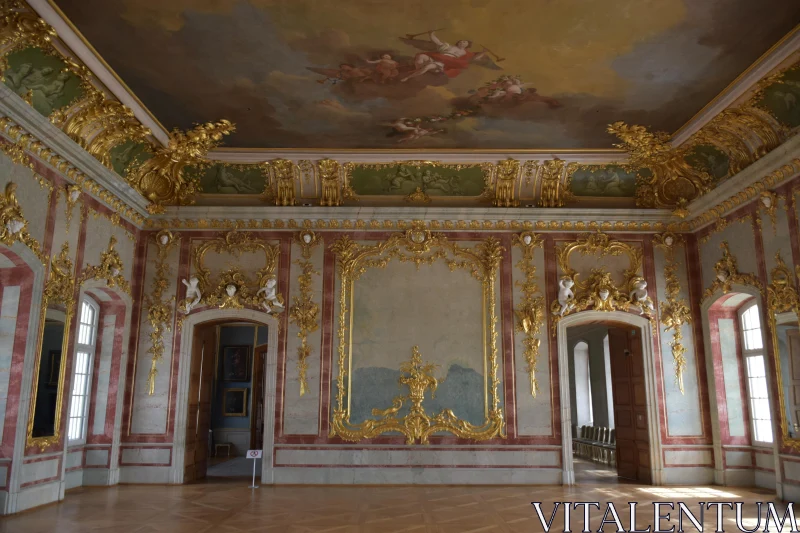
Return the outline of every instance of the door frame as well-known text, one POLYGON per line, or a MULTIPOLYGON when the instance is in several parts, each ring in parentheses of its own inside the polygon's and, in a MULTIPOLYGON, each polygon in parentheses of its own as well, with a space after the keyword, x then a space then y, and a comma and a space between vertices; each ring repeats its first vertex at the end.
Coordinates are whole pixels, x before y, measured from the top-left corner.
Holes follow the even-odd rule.
POLYGON ((652 485, 662 485, 662 471, 663 467, 659 406, 657 394, 656 367, 654 348, 653 328, 649 320, 645 317, 618 311, 607 312, 590 310, 577 313, 560 319, 557 326, 558 367, 562 442, 562 484, 567 485, 575 485, 575 479, 572 448, 572 429, 570 393, 567 332, 568 328, 588 323, 597 322, 623 324, 638 328, 641 333, 642 350, 645 384, 652 485))
POLYGON ((187 425, 190 366, 195 327, 209 322, 232 321, 245 321, 267 326, 268 330, 268 347, 265 364, 264 403, 264 420, 263 451, 261 484, 274 484, 274 465, 273 467, 276 387, 277 383, 278 335, 279 324, 278 319, 263 312, 246 309, 210 309, 188 315, 183 324, 180 336, 179 364, 175 410, 175 421, 172 454, 169 479, 170 483, 183 484, 183 466, 185 454, 185 438, 187 425))

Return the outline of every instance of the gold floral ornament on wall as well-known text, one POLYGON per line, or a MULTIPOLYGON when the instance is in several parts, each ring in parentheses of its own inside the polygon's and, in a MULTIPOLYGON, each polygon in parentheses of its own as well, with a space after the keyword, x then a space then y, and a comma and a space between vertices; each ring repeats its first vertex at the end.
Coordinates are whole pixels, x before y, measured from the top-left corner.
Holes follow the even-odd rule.
POLYGON ((599 232, 580 235, 577 240, 557 247, 557 261, 562 274, 558 283, 559 290, 557 299, 551 303, 551 323, 552 335, 556 334, 558 321, 569 314, 591 308, 597 311, 636 311, 654 321, 655 313, 654 304, 647 291, 647 283, 642 275, 643 253, 641 248, 611 239, 608 235, 599 232), (612 278, 612 273, 602 267, 592 268, 587 280, 583 282, 579 281, 579 274, 570 264, 570 256, 576 251, 583 255, 590 255, 600 257, 627 255, 629 260, 629 267, 622 272, 624 280, 621 286, 617 286, 612 278))
POLYGON ((431 434, 446 432, 460 437, 478 441, 504 436, 504 416, 498 390, 500 384, 497 342, 496 277, 504 249, 496 238, 490 236, 472 248, 466 248, 448 240, 445 235, 429 231, 423 221, 413 221, 410 228, 374 245, 359 244, 346 235, 338 239, 330 248, 336 256, 337 271, 340 279, 338 310, 337 389, 330 434, 352 442, 375 437, 388 432, 399 432, 405 435, 409 445, 417 441, 426 445, 431 434), (385 268, 392 260, 414 264, 417 269, 441 260, 452 270, 465 269, 482 287, 483 324, 485 344, 483 350, 488 380, 486 390, 486 417, 483 425, 475 425, 456 417, 449 408, 430 418, 421 406, 424 389, 433 385, 430 366, 423 365, 417 351, 412 360, 400 367, 408 376, 401 376, 400 383, 409 387, 410 395, 394 398, 393 407, 386 409, 376 408, 371 412, 380 419, 370 419, 358 424, 350 423, 350 399, 352 392, 349 376, 353 355, 349 332, 353 330, 351 307, 354 284, 368 268, 385 268), (412 403, 412 411, 400 418, 396 415, 406 400, 412 403))
POLYGON ((175 300, 174 296, 164 300, 164 291, 168 288, 171 275, 171 268, 167 257, 172 248, 178 243, 179 237, 167 230, 162 230, 152 237, 158 249, 156 261, 156 273, 152 283, 152 293, 145 296, 145 304, 147 311, 147 319, 151 326, 150 339, 151 345, 147 353, 151 355, 151 365, 147 382, 148 395, 153 395, 155 391, 155 382, 158 372, 157 364, 162 360, 165 348, 163 338, 164 332, 171 331, 173 316, 172 310, 175 300))
POLYGON ((248 306, 273 314, 283 312, 285 305, 284 300, 277 290, 276 271, 280 252, 279 245, 273 245, 254 237, 249 233, 233 230, 220 237, 204 242, 194 249, 193 260, 195 275, 182 283, 187 286, 186 297, 178 307, 187 316, 196 306, 207 306, 223 308, 238 309, 248 306), (205 264, 205 256, 212 251, 219 254, 229 254, 238 259, 243 252, 251 253, 260 252, 264 254, 264 266, 257 271, 255 280, 250 279, 237 265, 222 270, 214 280, 210 270, 205 264))
POLYGON ((669 343, 675 366, 675 381, 681 393, 684 394, 684 387, 683 374, 687 364, 685 355, 686 349, 682 343, 683 338, 681 328, 685 324, 691 323, 692 318, 690 309, 685 299, 679 297, 681 288, 677 273, 678 264, 675 260, 675 248, 683 244, 683 237, 670 232, 653 236, 654 247, 664 249, 665 259, 664 275, 666 284, 665 291, 667 300, 660 303, 660 319, 665 328, 665 332, 672 331, 674 336, 669 343))
POLYGON ((307 359, 313 349, 308 345, 307 338, 309 334, 317 331, 319 327, 318 323, 319 305, 313 301, 313 294, 312 285, 314 276, 320 273, 312 267, 311 254, 319 242, 319 238, 314 232, 306 230, 295 235, 295 242, 302 248, 302 259, 295 262, 301 267, 302 272, 298 277, 299 294, 294 296, 289 311, 289 320, 299 328, 297 335, 301 342, 298 348, 298 359, 297 363, 298 375, 301 396, 307 392, 308 385, 307 380, 307 372, 308 366, 307 359))
POLYGON ((738 269, 736 257, 731 254, 728 241, 721 241, 720 246, 724 254, 721 259, 715 263, 714 270, 716 274, 711 286, 704 291, 701 301, 704 301, 718 291, 725 295, 730 292, 733 284, 745 285, 757 288, 763 294, 763 286, 754 274, 746 273, 740 273, 738 269))
POLYGON ((90 279, 104 280, 109 288, 113 288, 117 287, 128 295, 131 295, 131 290, 129 282, 122 276, 123 264, 119 255, 115 248, 117 241, 116 237, 112 235, 110 238, 108 247, 105 251, 101 253, 101 264, 96 266, 90 265, 85 268, 80 280, 81 284, 90 279))
POLYGON ((46 259, 37 240, 30 235, 27 230, 28 223, 24 216, 20 205, 16 197, 16 192, 17 184, 9 181, 6 185, 4 194, 0 194, 0 242, 10 247, 16 242, 20 242, 26 246, 44 263, 46 259))
POLYGON ((542 239, 531 231, 513 236, 514 245, 520 248, 523 253, 523 257, 516 265, 522 272, 525 277, 524 281, 518 281, 514 284, 520 287, 523 295, 522 300, 515 310, 517 320, 516 331, 525 334, 524 344, 524 355, 527 365, 526 370, 529 374, 531 395, 535 398, 539 388, 535 372, 541 341, 538 337, 545 318, 545 303, 536 280, 536 268, 533 263, 534 249, 543 245, 542 239))
POLYGON ((235 126, 226 120, 198 125, 185 132, 175 130, 171 133, 167 147, 157 149, 153 157, 128 170, 126 180, 152 203, 148 208, 153 212, 162 212, 164 204, 175 204, 180 205, 192 203, 194 195, 198 192, 197 180, 187 174, 186 167, 201 168, 212 164, 206 157, 207 152, 220 144, 224 136, 228 135, 235 131, 235 126))

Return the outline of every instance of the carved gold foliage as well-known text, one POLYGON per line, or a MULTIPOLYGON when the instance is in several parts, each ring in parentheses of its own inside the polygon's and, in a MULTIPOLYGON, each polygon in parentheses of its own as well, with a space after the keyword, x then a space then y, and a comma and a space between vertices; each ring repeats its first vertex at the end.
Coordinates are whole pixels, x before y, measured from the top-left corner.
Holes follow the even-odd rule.
POLYGON ((175 302, 174 296, 164 300, 164 291, 168 288, 171 275, 171 269, 167 257, 170 251, 179 241, 179 237, 166 230, 162 230, 153 237, 158 250, 155 263, 156 267, 156 272, 153 280, 151 294, 145 296, 145 304, 147 311, 147 319, 151 326, 150 339, 151 345, 147 353, 151 355, 151 366, 148 376, 147 385, 148 395, 153 395, 155 391, 155 382, 158 372, 158 364, 163 358, 164 348, 163 332, 170 332, 173 318, 172 310, 175 302))
POLYGON ((418 186, 415 191, 411 193, 404 197, 404 201, 411 203, 419 203, 426 204, 431 203, 431 198, 418 186))
POLYGON ((683 373, 687 364, 685 355, 686 349, 682 343, 683 338, 681 328, 685 324, 691 323, 692 318, 690 309, 685 299, 679 297, 681 288, 677 273, 678 264, 675 260, 674 252, 676 247, 683 244, 683 237, 669 232, 653 236, 653 243, 655 247, 663 249, 665 254, 665 264, 664 273, 666 285, 665 290, 667 300, 660 303, 660 316, 661 322, 665 327, 665 331, 673 331, 673 336, 670 345, 675 367, 675 379, 681 393, 684 394, 683 373))
POLYGON ((110 238, 108 247, 105 251, 101 253, 101 261, 99 266, 90 265, 85 268, 80 280, 81 284, 90 279, 101 280, 105 281, 108 287, 112 288, 117 287, 128 295, 131 295, 131 290, 129 282, 122 276, 123 265, 119 255, 115 248, 117 240, 113 235, 110 238))
MULTIPOLYGON (((193 258, 195 273, 199 281, 199 287, 202 297, 199 305, 239 309, 246 305, 272 312, 272 305, 265 293, 269 282, 274 281, 280 252, 279 245, 273 245, 254 237, 249 233, 233 230, 223 236, 205 242, 194 249, 193 258), (205 265, 205 255, 211 251, 231 255, 236 259, 244 252, 260 252, 264 254, 264 265, 256 272, 256 279, 252 280, 240 270, 239 266, 233 266, 220 272, 216 279, 212 279, 211 272, 205 265)), ((185 312, 191 309, 188 297, 180 303, 180 308, 185 312)), ((276 297, 281 309, 275 309, 276 313, 282 309, 283 299, 278 293, 276 297)))
POLYGON ((523 297, 515 312, 517 318, 516 331, 525 333, 524 348, 524 355, 527 365, 526 370, 529 374, 531 395, 535 398, 539 388, 535 372, 541 341, 538 337, 545 318, 544 300, 536 280, 536 268, 533 262, 534 249, 543 245, 542 239, 534 233, 525 232, 514 236, 514 245, 522 250, 523 256, 516 266, 523 272, 524 282, 517 281, 516 285, 520 287, 523 297))
POLYGON ((499 384, 498 369, 495 289, 496 277, 503 251, 497 239, 489 237, 472 248, 464 248, 450 241, 442 234, 435 234, 426 229, 424 222, 415 220, 404 233, 394 234, 386 240, 373 245, 358 244, 346 235, 338 239, 330 248, 336 256, 337 270, 340 277, 337 360, 338 369, 336 397, 330 434, 348 441, 357 441, 389 432, 399 432, 405 435, 409 444, 416 442, 427 443, 431 434, 445 432, 473 440, 484 440, 504 435, 504 417, 498 393, 499 384), (348 320, 354 283, 369 268, 384 268, 391 260, 412 263, 418 268, 442 260, 451 270, 464 269, 480 282, 483 290, 482 306, 486 309, 484 326, 488 357, 488 411, 485 423, 479 427, 458 418, 447 408, 434 417, 429 417, 421 406, 424 389, 432 387, 432 367, 423 365, 419 354, 400 368, 407 374, 400 381, 410 389, 409 395, 395 398, 391 409, 373 409, 373 415, 381 418, 367 420, 359 424, 351 424, 348 398, 351 393, 348 376, 352 351, 348 331, 352 326, 348 320), (411 411, 401 418, 397 416, 405 400, 411 402, 411 411))
MULTIPOLYGON (((295 163, 286 159, 277 159, 263 163, 267 170, 269 178, 269 184, 262 196, 265 201, 272 202, 277 206, 292 206, 296 204, 295 185, 300 179, 299 169, 295 163)), ((330 167, 330 163, 325 166, 330 167)))
POLYGON ((628 125, 623 122, 616 122, 608 126, 607 131, 617 136, 622 141, 614 146, 629 152, 629 161, 624 166, 638 170, 636 186, 636 205, 640 207, 673 208, 682 200, 688 202, 711 190, 713 179, 707 172, 693 168, 685 159, 690 149, 689 145, 675 146, 670 144, 668 134, 661 132, 651 133, 644 126, 628 125))
POLYGON ((771 191, 767 191, 765 190, 760 193, 759 211, 765 213, 769 216, 773 231, 773 235, 777 235, 777 212, 779 201, 778 195, 771 191))
POLYGON ((60 253, 51 260, 49 276, 43 291, 43 300, 49 303, 61 304, 67 308, 71 308, 74 302, 74 270, 73 263, 69 257, 69 243, 64 241, 60 253))
POLYGON ((171 133, 167 147, 158 148, 153 157, 130 169, 127 173, 126 180, 155 205, 151 208, 158 212, 165 203, 184 204, 191 203, 198 188, 196 179, 190 177, 186 174, 185 167, 203 167, 211 163, 206 157, 207 152, 218 145, 224 137, 235 131, 235 127, 227 120, 197 125, 193 129, 183 132, 175 130, 171 133))
POLYGON ((519 201, 515 194, 516 189, 516 185, 520 175, 521 166, 519 160, 507 159, 500 162, 495 165, 495 190, 494 194, 493 205, 500 207, 515 207, 519 205, 519 201))
POLYGON ((298 337, 301 341, 298 351, 298 372, 300 387, 300 396, 304 395, 308 389, 307 376, 308 363, 306 361, 312 350, 307 341, 308 335, 318 330, 318 323, 319 305, 313 301, 313 277, 320 274, 314 269, 311 257, 313 250, 319 242, 319 238, 314 232, 306 230, 295 235, 295 242, 302 248, 302 259, 295 262, 301 267, 302 271, 298 277, 299 295, 294 296, 289 311, 289 320, 298 327, 298 337))
POLYGON ((646 296, 641 300, 634 299, 633 294, 637 284, 644 281, 642 272, 643 254, 641 248, 612 239, 607 234, 599 232, 580 235, 577 240, 558 247, 556 253, 562 281, 568 280, 574 283, 574 297, 562 305, 558 300, 554 300, 551 305, 551 324, 552 334, 556 335, 558 322, 563 316, 590 308, 595 310, 608 312, 618 310, 622 311, 637 310, 643 315, 654 321, 653 303, 650 297, 646 296), (616 286, 610 273, 604 267, 592 268, 586 281, 580 281, 578 272, 570 265, 570 257, 574 252, 598 257, 628 255, 629 265, 623 272, 624 281, 621 287, 616 286))
POLYGON ((44 264, 47 260, 41 249, 39 242, 29 234, 27 229, 28 223, 23 214, 22 209, 16 197, 17 184, 13 182, 7 182, 4 193, 0 195, 0 242, 10 247, 16 242, 20 242, 29 248, 44 264))
POLYGON ((33 163, 31 159, 20 142, 0 142, 0 150, 8 156, 15 164, 33 169, 34 167, 33 163))
MULTIPOLYGON (((38 47, 44 50, 50 50, 52 41, 56 36, 56 32, 45 22, 20 1, 16 0, 4 0, 0 6, 0 46, 3 50, 4 57, 11 52, 30 46, 38 47)), ((2 70, 7 66, 4 63, 2 70)))
POLYGON ((68 234, 70 226, 74 208, 79 201, 81 196, 81 190, 79 186, 72 184, 68 184, 61 189, 64 194, 66 206, 65 214, 66 220, 66 225, 65 230, 68 234))
POLYGON ((755 275, 748 273, 739 273, 736 258, 730 252, 728 241, 721 241, 720 246, 724 254, 721 259, 715 263, 714 268, 716 273, 715 278, 711 286, 704 291, 701 301, 704 301, 713 295, 718 290, 725 294, 730 292, 733 284, 747 285, 758 289, 763 292, 763 287, 755 275))

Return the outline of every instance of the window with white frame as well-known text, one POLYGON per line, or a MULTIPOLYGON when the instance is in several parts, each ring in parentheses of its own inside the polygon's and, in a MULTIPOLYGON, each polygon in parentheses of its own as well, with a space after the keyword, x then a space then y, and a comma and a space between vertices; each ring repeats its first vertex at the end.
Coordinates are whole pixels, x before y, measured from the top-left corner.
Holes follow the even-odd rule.
POLYGON ((68 440, 73 443, 85 441, 91 377, 92 363, 94 358, 96 342, 99 309, 96 303, 87 296, 81 301, 72 385, 69 408, 68 431, 68 440))
POLYGON ((740 311, 740 320, 742 337, 743 353, 747 378, 747 386, 754 441, 760 443, 773 443, 772 423, 770 411, 765 359, 758 305, 754 304, 740 311))

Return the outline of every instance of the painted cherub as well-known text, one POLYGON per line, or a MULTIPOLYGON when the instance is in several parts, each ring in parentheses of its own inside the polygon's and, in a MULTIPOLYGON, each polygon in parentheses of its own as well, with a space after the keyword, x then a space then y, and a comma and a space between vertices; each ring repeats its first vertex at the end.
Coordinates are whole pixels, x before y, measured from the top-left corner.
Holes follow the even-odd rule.
POLYGON ((399 63, 393 60, 391 54, 382 54, 379 60, 366 60, 366 63, 375 64, 375 73, 380 75, 379 82, 384 83, 389 80, 397 77, 399 73, 398 69, 399 63))
POLYGON ((563 316, 567 312, 574 307, 574 299, 575 297, 572 289, 574 282, 568 275, 561 278, 558 284, 559 285, 558 302, 560 306, 559 316, 563 316))
POLYGON ((632 303, 640 308, 640 315, 646 312, 651 315, 654 311, 654 305, 651 298, 648 296, 647 289, 647 282, 641 278, 636 278, 632 284, 633 289, 630 293, 629 298, 632 303))
POLYGON ((186 287, 186 299, 183 308, 183 312, 188 315, 194 307, 195 307, 200 303, 202 296, 198 286, 199 282, 198 278, 193 276, 189 280, 183 279, 182 282, 186 287))
POLYGON ((278 311, 282 311, 284 307, 283 298, 277 294, 277 290, 276 287, 277 283, 276 279, 271 277, 267 279, 263 286, 262 286, 257 293, 257 297, 264 293, 264 295, 261 300, 261 305, 267 313, 271 313, 273 310, 273 306, 278 311))

